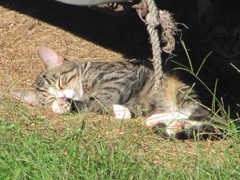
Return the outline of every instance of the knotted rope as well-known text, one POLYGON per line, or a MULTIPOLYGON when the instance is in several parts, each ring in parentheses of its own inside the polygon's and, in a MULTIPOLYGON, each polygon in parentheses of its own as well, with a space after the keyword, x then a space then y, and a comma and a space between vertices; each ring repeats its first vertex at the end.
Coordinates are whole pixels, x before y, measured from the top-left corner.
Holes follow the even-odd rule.
POLYGON ((142 1, 136 8, 141 19, 146 23, 148 32, 150 37, 150 42, 152 46, 152 53, 153 55, 152 60, 154 68, 155 74, 155 85, 157 89, 159 88, 163 88, 164 86, 163 77, 162 60, 161 53, 162 55, 162 50, 167 53, 171 54, 175 47, 175 40, 174 36, 177 32, 177 28, 176 24, 171 15, 168 11, 163 11, 158 9, 154 1, 155 0, 142 0, 142 1), (162 29, 161 36, 161 40, 160 42, 158 28, 160 25, 162 29), (160 43, 164 44, 162 48, 161 49, 160 43))

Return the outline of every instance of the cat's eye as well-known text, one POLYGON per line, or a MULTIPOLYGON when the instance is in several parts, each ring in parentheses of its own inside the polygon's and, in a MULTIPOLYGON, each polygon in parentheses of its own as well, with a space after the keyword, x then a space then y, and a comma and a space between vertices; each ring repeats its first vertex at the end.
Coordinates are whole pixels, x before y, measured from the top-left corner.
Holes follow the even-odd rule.
POLYGON ((220 28, 216 28, 214 31, 214 34, 219 37, 222 38, 226 37, 225 36, 225 32, 224 29, 220 28))
POLYGON ((61 90, 64 88, 59 84, 58 89, 61 90))
POLYGON ((58 80, 56 84, 56 89, 61 90, 63 89, 62 85, 61 80, 58 80))
POLYGON ((52 96, 47 98, 47 102, 50 102, 55 100, 55 97, 52 96))

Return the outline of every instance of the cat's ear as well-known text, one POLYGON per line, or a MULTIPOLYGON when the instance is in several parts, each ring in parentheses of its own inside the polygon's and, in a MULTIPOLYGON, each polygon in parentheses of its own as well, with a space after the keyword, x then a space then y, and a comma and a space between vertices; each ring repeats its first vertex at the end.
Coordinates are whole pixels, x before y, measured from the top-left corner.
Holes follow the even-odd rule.
POLYGON ((210 16, 214 15, 217 10, 217 8, 213 3, 211 0, 197 0, 198 6, 198 15, 200 20, 203 21, 204 21, 210 17, 208 16, 210 16))
POLYGON ((43 64, 45 69, 49 69, 48 70, 59 66, 63 64, 64 60, 64 58, 58 54, 58 53, 51 49, 47 47, 38 47, 37 49, 37 53, 43 64))
POLYGON ((29 104, 29 105, 36 106, 38 105, 36 92, 32 89, 14 89, 16 90, 11 90, 10 93, 10 95, 14 98, 23 102, 25 102, 29 104))

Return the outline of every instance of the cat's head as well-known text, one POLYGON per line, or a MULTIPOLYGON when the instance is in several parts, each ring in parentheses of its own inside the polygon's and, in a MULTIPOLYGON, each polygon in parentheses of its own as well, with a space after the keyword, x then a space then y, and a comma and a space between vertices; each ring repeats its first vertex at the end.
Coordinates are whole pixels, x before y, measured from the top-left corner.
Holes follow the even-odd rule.
POLYGON ((198 5, 200 24, 200 38, 202 51, 204 51, 205 55, 212 51, 212 55, 216 57, 217 59, 227 61, 231 63, 236 63, 240 64, 240 50, 240 12, 235 9, 229 5, 224 6, 225 4, 215 4, 210 0, 198 0, 198 5))
POLYGON ((44 67, 44 69, 37 77, 33 85, 33 88, 21 89, 15 89, 10 92, 11 96, 17 99, 27 103, 34 106, 44 106, 51 103, 55 100, 60 98, 65 99, 67 98, 76 100, 80 100, 83 94, 82 85, 80 79, 80 75, 79 66, 75 63, 71 61, 65 60, 62 56, 58 55, 55 51, 46 47, 37 47, 37 53, 44 67))

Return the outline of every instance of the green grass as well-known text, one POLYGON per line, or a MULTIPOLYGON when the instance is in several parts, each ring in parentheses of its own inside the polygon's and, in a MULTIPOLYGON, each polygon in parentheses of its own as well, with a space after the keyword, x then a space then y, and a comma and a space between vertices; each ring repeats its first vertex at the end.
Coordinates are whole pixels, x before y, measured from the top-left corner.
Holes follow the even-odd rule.
POLYGON ((80 114, 59 116, 54 118, 45 117, 40 114, 34 114, 36 109, 27 108, 17 103, 11 102, 3 96, 0 102, 0 179, 225 179, 237 179, 240 175, 240 140, 236 135, 226 139, 211 141, 179 141, 175 140, 171 141, 164 140, 156 135, 139 122, 134 120, 123 122, 109 120, 109 117, 94 117, 94 121, 88 121, 89 117, 85 117, 80 114))
MULTIPOLYGON (((20 103, 10 101, 5 95, 8 90, 0 92, 0 179, 74 179, 145 179, 224 179, 238 179, 240 176, 240 142, 239 133, 234 125, 226 126, 227 136, 219 140, 212 141, 208 140, 204 141, 198 141, 197 139, 182 141, 173 139, 170 141, 163 139, 155 134, 141 123, 142 119, 126 121, 117 121, 108 116, 102 116, 78 114, 73 114, 51 117, 51 110, 46 109, 42 110, 35 108, 26 107, 20 103)), ((188 71, 197 77, 199 70, 195 74, 190 63, 190 68, 180 66, 180 70, 188 71)), ((217 109, 212 106, 214 112, 221 111, 227 118, 227 113, 223 108, 217 109)), ((213 98, 220 106, 221 102, 213 98)), ((216 92, 212 92, 213 97, 216 92)))

